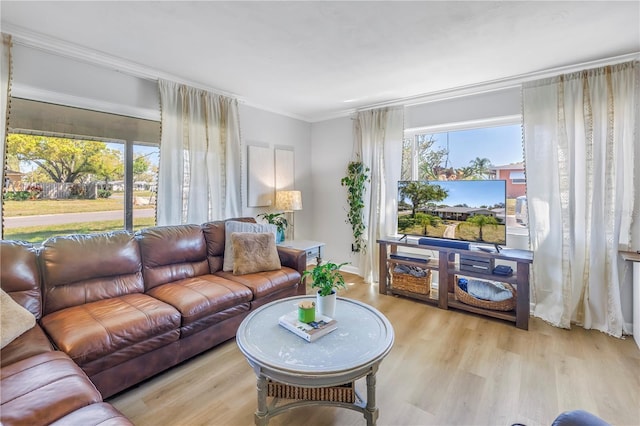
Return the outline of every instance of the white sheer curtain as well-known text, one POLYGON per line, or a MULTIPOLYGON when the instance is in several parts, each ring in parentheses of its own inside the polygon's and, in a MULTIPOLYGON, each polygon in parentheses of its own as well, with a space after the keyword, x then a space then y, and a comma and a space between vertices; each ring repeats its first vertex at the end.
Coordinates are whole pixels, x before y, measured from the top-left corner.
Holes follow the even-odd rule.
POLYGON ((534 262, 532 270, 532 300, 535 304, 534 315, 560 327, 567 328, 573 323, 620 337, 625 331, 621 308, 620 285, 623 267, 618 255, 619 247, 637 248, 640 243, 639 227, 633 220, 639 218, 640 144, 638 129, 638 101, 639 63, 634 62, 590 70, 525 84, 523 88, 523 125, 531 244, 534 251, 534 262))
MULTIPOLYGON (((5 175, 5 161, 6 141, 8 122, 11 76, 12 67, 11 56, 11 36, 6 34, 2 33, 2 48, 0 68, 0 101, 1 109, 0 113, 2 117, 3 121, 0 132, 0 156, 2 173, 0 173, 2 179, 1 181, 4 189, 5 175)), ((0 232, 0 238, 3 238, 4 225, 3 218, 3 207, 0 206, 0 232)), ((2 197, 0 197, 0 203, 2 203, 2 197)), ((4 193, 0 190, 0 195, 4 193)))
POLYGON ((238 120, 237 101, 229 98, 168 81, 159 80, 162 115, 162 129, 158 186, 157 224, 162 225, 188 223, 202 223, 207 221, 241 216, 240 190, 241 181, 240 162, 241 146, 238 120))
POLYGON ((356 157, 366 166, 370 169, 370 181, 366 189, 364 204, 364 222, 366 229, 364 240, 367 249, 359 254, 359 270, 365 281, 370 283, 378 281, 378 272, 379 250, 376 240, 395 233, 397 209, 396 199, 397 182, 400 178, 404 117, 402 107, 362 111, 358 113, 355 122, 355 141, 354 145, 356 157))

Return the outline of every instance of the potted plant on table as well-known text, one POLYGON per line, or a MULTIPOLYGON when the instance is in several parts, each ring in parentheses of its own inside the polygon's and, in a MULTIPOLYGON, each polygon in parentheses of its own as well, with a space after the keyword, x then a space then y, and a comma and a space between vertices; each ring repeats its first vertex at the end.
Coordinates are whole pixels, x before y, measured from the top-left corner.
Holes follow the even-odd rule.
POLYGON ((316 266, 309 270, 304 271, 302 277, 311 276, 313 281, 310 287, 318 289, 317 296, 317 301, 316 305, 318 309, 318 313, 329 317, 333 317, 335 313, 336 297, 337 297, 336 290, 340 288, 346 288, 344 278, 338 269, 347 264, 348 262, 343 263, 338 265, 334 263, 328 262, 316 266))
POLYGON ((285 239, 285 231, 288 225, 288 220, 284 217, 284 213, 280 212, 281 213, 262 213, 257 215, 257 217, 262 217, 267 223, 271 224, 276 225, 277 229, 277 234, 276 243, 282 243, 285 239))

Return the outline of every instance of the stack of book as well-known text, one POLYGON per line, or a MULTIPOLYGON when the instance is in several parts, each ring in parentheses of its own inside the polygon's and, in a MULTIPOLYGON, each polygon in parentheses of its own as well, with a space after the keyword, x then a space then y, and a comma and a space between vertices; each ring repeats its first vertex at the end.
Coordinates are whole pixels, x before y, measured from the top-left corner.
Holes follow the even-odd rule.
POLYGON ((297 310, 284 315, 279 318, 279 325, 290 331, 309 342, 313 342, 319 338, 331 332, 337 328, 337 322, 335 319, 316 313, 316 317, 315 321, 308 323, 303 323, 298 320, 298 313, 297 310))

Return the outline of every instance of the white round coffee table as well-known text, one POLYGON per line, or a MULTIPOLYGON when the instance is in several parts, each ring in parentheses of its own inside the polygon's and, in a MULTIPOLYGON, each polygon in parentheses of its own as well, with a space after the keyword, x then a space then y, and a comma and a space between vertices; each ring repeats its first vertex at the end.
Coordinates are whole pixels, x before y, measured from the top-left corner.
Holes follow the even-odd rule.
POLYGON ((368 425, 375 425, 378 415, 375 398, 376 374, 380 363, 391 350, 394 340, 394 332, 391 324, 382 313, 372 307, 352 299, 338 298, 335 315, 338 325, 336 330, 310 343, 278 325, 279 317, 296 309, 301 300, 314 300, 314 296, 298 296, 273 302, 259 308, 247 316, 239 327, 236 337, 238 347, 245 356, 257 376, 258 408, 255 414, 256 425, 266 425, 270 418, 292 408, 308 405, 332 405, 352 409, 363 413, 368 425), (356 380, 366 376, 367 393, 366 400, 357 395, 353 403, 328 399, 313 399, 301 400, 278 406, 278 398, 267 404, 267 383, 302 388, 328 388, 352 383, 356 380))

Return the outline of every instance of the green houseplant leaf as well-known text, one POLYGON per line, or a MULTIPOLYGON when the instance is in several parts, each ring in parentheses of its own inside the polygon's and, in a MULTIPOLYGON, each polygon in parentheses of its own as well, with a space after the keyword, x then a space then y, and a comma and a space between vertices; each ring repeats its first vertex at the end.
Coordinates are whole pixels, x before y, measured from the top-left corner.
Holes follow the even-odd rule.
POLYGON ((364 222, 364 214, 363 216, 365 185, 369 180, 368 172, 371 170, 361 162, 357 161, 353 161, 348 164, 347 171, 347 175, 341 179, 341 185, 347 187, 347 200, 349 205, 349 209, 347 213, 347 223, 351 224, 354 241, 352 248, 353 252, 366 252, 366 244, 363 237, 366 228, 364 222))
POLYGON ((349 263, 347 262, 338 265, 334 263, 328 262, 323 264, 315 266, 313 269, 304 271, 302 277, 312 276, 311 277, 313 281, 311 285, 312 288, 318 288, 318 293, 322 296, 329 296, 335 289, 346 288, 344 278, 338 269, 349 263))
POLYGON ((257 217, 262 217, 267 223, 275 225, 280 232, 284 232, 288 226, 288 222, 284 216, 284 213, 262 213, 257 215, 257 217))

